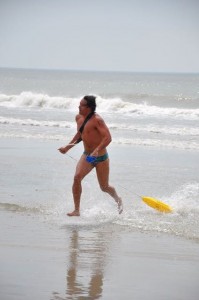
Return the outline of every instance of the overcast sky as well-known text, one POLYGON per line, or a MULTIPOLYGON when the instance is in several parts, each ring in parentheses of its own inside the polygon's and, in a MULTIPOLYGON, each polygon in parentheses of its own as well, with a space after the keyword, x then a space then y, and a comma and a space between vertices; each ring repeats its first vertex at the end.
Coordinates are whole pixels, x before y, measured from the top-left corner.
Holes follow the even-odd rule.
POLYGON ((199 72, 199 0, 0 0, 0 67, 36 68, 82 70, 96 70, 144 72, 199 72))

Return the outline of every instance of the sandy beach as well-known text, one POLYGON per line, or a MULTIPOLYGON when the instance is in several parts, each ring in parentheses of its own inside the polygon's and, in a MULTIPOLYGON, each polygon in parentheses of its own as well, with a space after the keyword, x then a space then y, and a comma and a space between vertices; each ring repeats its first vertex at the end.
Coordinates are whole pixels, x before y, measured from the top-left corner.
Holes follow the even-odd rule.
MULTIPOLYGON (((184 219, 179 207, 178 214, 164 216, 147 207, 136 199, 130 203, 127 198, 128 192, 118 187, 123 197, 125 210, 120 217, 113 202, 106 196, 102 195, 95 182, 94 174, 89 177, 84 184, 85 193, 82 200, 82 214, 80 218, 68 218, 65 214, 72 206, 71 186, 73 173, 75 166, 73 159, 59 155, 56 151, 61 141, 46 141, 15 139, 1 139, 1 174, 2 182, 1 193, 0 278, 0 292, 2 300, 65 299, 93 299, 118 300, 122 299, 151 300, 161 299, 184 300, 198 300, 199 256, 198 238, 192 233, 178 230, 183 224, 176 224, 184 219)), ((129 149, 114 147, 110 148, 113 172, 111 178, 115 185, 121 177, 123 159, 119 164, 115 163, 118 151, 128 153, 129 149)), ((141 163, 143 167, 148 164, 147 159, 143 160, 142 152, 134 149, 132 153, 138 163, 135 167, 137 176, 131 175, 128 180, 135 180, 135 189, 139 186, 137 178, 141 163)), ((82 150, 80 146, 71 153, 72 157, 76 158, 82 150)), ((182 157, 178 153, 179 161, 172 166, 176 169, 182 157)), ((128 178, 123 178, 120 183, 123 187, 128 178)), ((156 166, 160 166, 161 157, 156 162, 156 166)), ((155 171, 151 160, 151 169, 155 171)), ((168 158, 167 162, 168 168, 170 163, 168 158)), ((186 171, 181 176, 186 177, 186 171)), ((185 223, 187 217, 185 213, 184 218, 185 223)), ((132 164, 132 160, 127 163, 132 164)))

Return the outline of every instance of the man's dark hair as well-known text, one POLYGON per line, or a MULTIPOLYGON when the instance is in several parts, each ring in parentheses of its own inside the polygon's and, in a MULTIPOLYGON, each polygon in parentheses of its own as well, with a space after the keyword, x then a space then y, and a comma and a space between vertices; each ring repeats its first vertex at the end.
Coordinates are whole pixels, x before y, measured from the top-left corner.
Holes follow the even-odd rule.
POLYGON ((87 95, 86 97, 85 95, 83 99, 86 100, 87 104, 88 107, 91 108, 91 112, 94 113, 96 109, 96 97, 91 95, 87 95))

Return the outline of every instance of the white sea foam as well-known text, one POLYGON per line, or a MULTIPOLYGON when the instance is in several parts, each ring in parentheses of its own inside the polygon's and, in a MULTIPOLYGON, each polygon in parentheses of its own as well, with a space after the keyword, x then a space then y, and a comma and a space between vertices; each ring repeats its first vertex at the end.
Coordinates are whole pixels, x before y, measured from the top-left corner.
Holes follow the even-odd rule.
MULTIPOLYGON (((199 143, 194 141, 183 141, 164 139, 158 139, 126 138, 114 138, 112 142, 115 144, 134 146, 154 147, 159 148, 177 149, 184 150, 192 150, 199 151, 199 143)), ((17 132, 0 132, 0 138, 15 138, 32 139, 53 140, 58 140, 62 141, 66 139, 66 135, 62 134, 51 134, 43 132, 43 133, 18 132, 17 132)))
POLYGON ((148 139, 134 138, 130 139, 126 138, 116 138, 118 139, 114 139, 113 142, 114 143, 125 145, 145 146, 149 147, 164 148, 170 148, 170 149, 174 148, 184 150, 194 150, 198 151, 199 149, 199 144, 198 142, 173 140, 165 139, 148 139))
POLYGON ((41 94, 29 92, 22 92, 21 94, 17 95, 10 95, 0 94, 0 106, 11 108, 14 107, 25 107, 46 108, 67 109, 72 109, 76 108, 77 104, 79 103, 79 99, 75 98, 53 97, 50 96, 46 94, 41 94))
POLYGON ((147 125, 142 124, 142 126, 136 124, 130 125, 123 123, 116 123, 114 124, 112 123, 108 125, 111 130, 123 130, 141 132, 151 133, 160 134, 172 135, 187 136, 185 135, 191 136, 195 136, 199 135, 199 127, 182 127, 165 125, 165 126, 153 124, 145 124, 147 125))
POLYGON ((199 214, 199 183, 197 182, 193 182, 195 183, 189 183, 181 187, 171 195, 170 199, 174 199, 173 202, 174 209, 181 211, 181 212, 185 210, 185 209, 191 211, 198 211, 199 214))
MULTIPOLYGON (((44 218, 50 222, 57 222, 60 224, 67 226, 99 226, 102 224, 111 223, 141 231, 146 232, 154 231, 153 232, 170 234, 198 241, 199 237, 199 182, 191 182, 179 187, 170 195, 161 195, 157 198, 163 202, 169 204, 173 209, 172 213, 167 214, 161 213, 154 209, 148 206, 142 201, 134 201, 134 203, 125 202, 125 207, 124 212, 119 216, 114 202, 108 200, 109 198, 102 200, 101 192, 96 191, 95 195, 91 196, 88 194, 85 200, 85 206, 82 211, 81 218, 75 219, 66 219, 65 216, 66 207, 65 203, 61 201, 55 204, 48 201, 44 203, 31 202, 29 203, 0 203, 0 210, 3 210, 26 214, 38 215, 44 218)), ((67 209, 70 209, 70 205, 68 202, 67 209)))
MULTIPOLYGON (((199 127, 183 127, 173 126, 173 127, 168 125, 162 126, 158 124, 158 126, 155 124, 143 124, 141 127, 140 124, 127 124, 119 122, 120 123, 109 123, 108 125, 111 131, 112 130, 120 130, 140 132, 171 135, 186 136, 186 135, 191 136, 195 136, 199 135, 199 127)), ((24 119, 9 117, 4 117, 0 116, 0 124, 14 125, 31 126, 51 127, 68 128, 76 128, 76 126, 75 122, 62 121, 58 121, 50 120, 52 121, 42 120, 38 120, 27 118, 29 119, 24 119)))
POLYGON ((47 121, 43 120, 25 119, 13 118, 1 117, 0 115, 0 124, 14 125, 31 126, 38 126, 53 127, 70 128, 76 127, 75 126, 74 122, 60 121, 47 121))
MULTIPOLYGON (((197 120, 199 117, 199 109, 190 109, 167 107, 162 107, 151 105, 144 103, 139 104, 122 100, 121 98, 103 98, 98 96, 97 99, 98 111, 100 112, 115 113, 124 114, 142 117, 150 117, 173 118, 189 120, 197 120)), ((9 108, 20 107, 27 107, 55 109, 65 109, 73 111, 77 111, 77 108, 79 104, 79 98, 52 97, 48 95, 44 94, 38 94, 30 92, 23 92, 18 95, 10 95, 0 94, 0 106, 9 108)))
POLYGON ((173 208, 173 212, 168 214, 164 214, 160 213, 154 209, 150 208, 141 201, 137 204, 138 205, 134 204, 134 209, 129 209, 123 212, 122 218, 116 220, 116 223, 123 226, 128 226, 143 231, 147 231, 162 232, 176 235, 195 240, 199 240, 199 183, 188 183, 183 186, 178 188, 178 190, 171 195, 160 196, 161 201, 168 204, 173 208))

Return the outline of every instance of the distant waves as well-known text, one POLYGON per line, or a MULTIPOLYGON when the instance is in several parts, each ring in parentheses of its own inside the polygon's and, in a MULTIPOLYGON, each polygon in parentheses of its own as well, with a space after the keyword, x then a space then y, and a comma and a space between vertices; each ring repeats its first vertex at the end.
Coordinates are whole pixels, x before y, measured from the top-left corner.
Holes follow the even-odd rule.
MULTIPOLYGON (((138 104, 136 99, 129 101, 125 101, 119 97, 109 98, 103 98, 98 95, 97 100, 98 111, 100 112, 112 113, 145 118, 143 117, 151 118, 149 117, 166 118, 188 120, 197 120, 199 117, 199 109, 190 109, 178 107, 163 107, 156 105, 151 105, 146 102, 142 102, 138 104)), ((23 92, 18 95, 10 95, 0 94, 0 106, 10 108, 23 108, 23 107, 43 109, 64 109, 75 113, 78 109, 80 98, 78 97, 74 98, 66 97, 53 97, 46 94, 40 94, 29 92, 23 92)))

